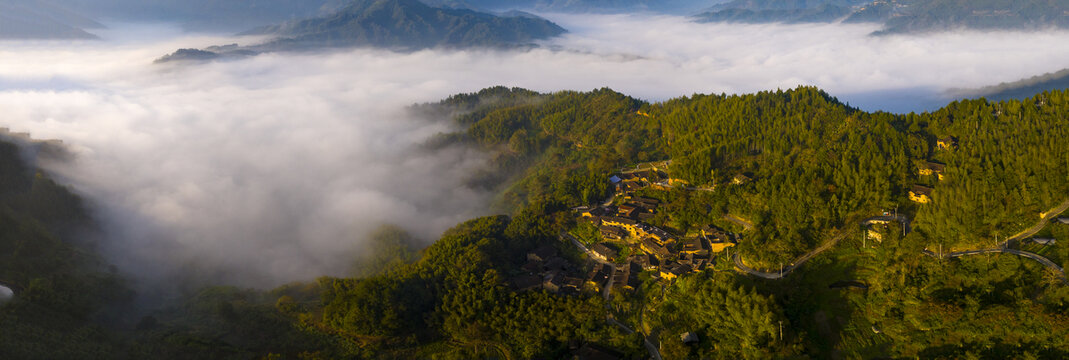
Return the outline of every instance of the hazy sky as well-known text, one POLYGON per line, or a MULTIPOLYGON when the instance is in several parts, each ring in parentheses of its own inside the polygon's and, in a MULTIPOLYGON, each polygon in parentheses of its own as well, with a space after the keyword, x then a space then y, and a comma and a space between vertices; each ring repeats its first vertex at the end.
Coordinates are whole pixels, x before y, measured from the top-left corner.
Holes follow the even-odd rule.
POLYGON ((213 36, 180 34, 174 27, 112 24, 99 42, 0 42, 0 126, 31 133, 35 138, 64 140, 77 153, 76 162, 50 168, 96 203, 114 238, 107 250, 117 264, 151 278, 180 271, 209 275, 223 282, 265 286, 327 274, 344 275, 367 231, 382 222, 400 223, 429 241, 457 222, 484 213, 490 195, 462 188, 465 176, 483 163, 480 152, 459 148, 427 153, 417 148, 429 135, 450 130, 448 124, 410 118, 403 111, 404 106, 495 85, 520 86, 542 91, 607 87, 653 101, 695 93, 745 92, 817 84, 839 98, 868 109, 922 109, 946 101, 930 97, 945 87, 978 87, 1069 67, 1069 33, 960 33, 915 37, 867 37, 875 25, 716 25, 688 23, 680 17, 617 15, 545 15, 573 32, 540 49, 521 51, 424 51, 402 54, 363 49, 320 55, 269 54, 243 60, 177 66, 152 64, 152 60, 175 49, 251 41, 213 36))

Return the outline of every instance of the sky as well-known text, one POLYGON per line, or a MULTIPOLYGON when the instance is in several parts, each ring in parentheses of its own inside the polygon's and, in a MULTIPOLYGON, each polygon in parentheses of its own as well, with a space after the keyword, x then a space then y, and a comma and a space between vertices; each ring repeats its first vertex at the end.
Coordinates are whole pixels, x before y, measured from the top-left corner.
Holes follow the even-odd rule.
POLYGON ((392 52, 364 49, 315 54, 266 54, 246 59, 194 64, 155 65, 151 61, 178 48, 254 42, 259 39, 183 33, 179 27, 155 24, 109 24, 100 41, 0 42, 0 125, 41 139, 62 139, 75 155, 69 162, 42 164, 90 201, 110 236, 103 249, 111 261, 140 281, 150 282, 192 274, 219 283, 266 287, 328 275, 345 276, 371 231, 382 223, 398 224, 428 243, 446 229, 466 219, 485 214, 493 195, 463 186, 471 173, 485 164, 485 153, 460 146, 426 152, 420 145, 434 134, 459 130, 446 120, 419 118, 404 110, 411 104, 438 101, 450 95, 497 85, 517 86, 545 92, 607 87, 652 102, 698 93, 744 93, 813 84, 864 110, 929 111, 949 101, 940 95, 944 89, 991 85, 1069 67, 1069 33, 972 32, 917 36, 870 37, 873 25, 749 25, 693 24, 678 16, 541 14, 572 32, 537 49, 504 51, 495 50, 392 52))

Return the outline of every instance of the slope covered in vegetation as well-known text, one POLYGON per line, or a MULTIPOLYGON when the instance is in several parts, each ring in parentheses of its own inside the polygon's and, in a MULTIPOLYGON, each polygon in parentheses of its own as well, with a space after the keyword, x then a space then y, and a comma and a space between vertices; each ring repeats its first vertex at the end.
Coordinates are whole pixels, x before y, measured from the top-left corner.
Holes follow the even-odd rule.
MULTIPOLYGON (((695 95, 652 104, 607 89, 544 93, 499 87, 415 107, 413 111, 454 121, 465 130, 438 136, 427 147, 463 141, 493 153, 491 167, 473 176, 473 185, 500 190, 498 207, 505 215, 477 218, 455 226, 429 247, 417 250, 402 229, 388 226, 376 231, 374 249, 350 277, 326 278, 265 291, 212 286, 187 295, 181 301, 131 320, 107 311, 132 297, 122 282, 87 260, 71 266, 75 247, 49 234, 57 219, 80 219, 76 198, 11 155, 2 162, 6 229, 0 245, 21 256, 0 262, 0 279, 23 285, 15 301, 0 306, 0 325, 20 331, 0 333, 1 350, 19 357, 64 357, 73 352, 99 358, 178 358, 194 352, 204 358, 561 358, 600 348, 628 358, 648 356, 644 343, 652 340, 664 358, 920 357, 927 358, 1062 358, 1068 356, 1069 289, 1054 272, 1032 260, 1004 253, 941 259, 923 254, 924 249, 990 247, 995 239, 1025 229, 1069 194, 1067 146, 1069 95, 1057 91, 1012 101, 963 100, 931 113, 900 115, 857 111, 814 87, 743 95, 695 95), (843 240, 782 279, 766 280, 738 272, 727 252, 713 254, 708 268, 669 280, 652 271, 638 271, 629 289, 584 280, 570 293, 549 289, 538 276, 532 289, 519 281, 542 271, 529 269, 532 257, 549 250, 570 273, 596 274, 599 267, 561 233, 578 227, 573 207, 604 202, 614 191, 609 177, 637 163, 672 159, 667 172, 674 182, 637 192, 663 204, 647 222, 680 235, 713 223, 741 235, 733 251, 755 267, 773 269, 841 234, 843 240), (880 229, 878 242, 860 235, 859 220, 895 210, 913 220, 911 232, 895 225, 880 229), (933 189, 925 203, 911 201, 910 189, 919 184, 933 189), (749 220, 752 230, 723 220, 725 215, 749 220), (939 173, 921 173, 939 163, 939 173)), ((1037 250, 1063 266, 1069 264, 1069 227, 1054 223, 1040 232, 1059 241, 1037 250)))

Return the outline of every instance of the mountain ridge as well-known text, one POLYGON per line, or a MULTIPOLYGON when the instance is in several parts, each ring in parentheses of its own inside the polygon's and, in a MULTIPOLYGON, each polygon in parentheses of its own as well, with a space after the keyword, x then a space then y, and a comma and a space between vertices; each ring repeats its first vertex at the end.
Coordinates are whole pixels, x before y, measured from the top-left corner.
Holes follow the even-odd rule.
POLYGON ((946 0, 793 0, 782 1, 762 0, 735 0, 711 8, 693 17, 698 22, 788 23, 813 22, 877 23, 883 26, 872 35, 909 34, 961 30, 1040 30, 1050 28, 1069 28, 1069 3, 1040 0, 988 0, 980 1, 946 0))
POLYGON ((204 60, 230 56, 243 56, 264 52, 359 47, 382 48, 397 51, 411 51, 430 48, 506 48, 534 46, 534 42, 563 34, 567 31, 554 23, 528 13, 519 12, 504 16, 464 9, 442 8, 431 7, 417 0, 358 0, 329 15, 257 28, 242 34, 270 35, 276 38, 260 44, 239 47, 235 46, 216 47, 195 51, 188 49, 160 58, 156 62, 166 62, 178 60, 204 60))

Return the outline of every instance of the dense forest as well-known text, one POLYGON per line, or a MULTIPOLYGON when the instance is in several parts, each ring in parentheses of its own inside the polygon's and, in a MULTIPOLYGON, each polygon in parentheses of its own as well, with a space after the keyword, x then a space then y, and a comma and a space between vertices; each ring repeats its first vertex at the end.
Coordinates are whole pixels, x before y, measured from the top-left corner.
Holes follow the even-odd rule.
POLYGON ((684 232, 721 219, 727 214, 737 215, 757 225, 740 246, 760 265, 789 261, 860 219, 897 209, 903 213, 916 213, 915 228, 933 242, 962 246, 989 243, 1001 228, 1004 236, 1025 229, 1040 213, 1062 202, 1069 193, 1069 164, 1061 138, 1069 134, 1063 109, 1069 106, 1064 92, 1043 93, 1028 99, 993 103, 982 100, 957 101, 934 113, 900 115, 862 112, 847 106, 818 89, 808 88, 743 95, 696 95, 652 105, 603 88, 587 93, 536 94, 521 89, 493 88, 474 94, 452 97, 437 105, 459 114, 455 119, 469 129, 461 137, 495 151, 497 168, 490 174, 513 174, 502 196, 503 209, 516 209, 532 199, 555 201, 573 206, 592 204, 608 197, 608 177, 621 168, 645 161, 673 159, 670 177, 698 186, 717 187, 717 192, 673 192, 650 195, 671 200, 663 226, 684 232), (917 204, 908 200, 908 192, 915 183, 935 188, 932 204, 917 204), (919 175, 919 167, 926 162, 946 164, 945 180, 919 175), (955 139, 955 147, 940 150, 938 139, 955 139), (731 180, 741 173, 754 181, 734 186, 731 180))
MULTIPOLYGON (((1069 290, 1057 273, 1029 259, 1002 253, 943 259, 922 254, 936 245, 950 249, 982 248, 1026 228, 1069 195, 1069 118, 1069 94, 1057 91, 1011 101, 961 100, 932 113, 902 115, 859 111, 812 87, 739 95, 695 95, 652 104, 608 89, 539 93, 523 89, 496 87, 410 108, 423 117, 455 122, 463 131, 439 134, 425 144, 430 149, 457 141, 484 148, 493 158, 485 170, 472 174, 471 185, 500 192, 494 208, 503 215, 471 219, 445 232, 438 241, 421 250, 403 228, 387 225, 375 231, 368 255, 354 260, 353 277, 325 277, 269 290, 211 287, 183 294, 178 300, 152 309, 130 310, 138 294, 94 252, 93 243, 69 236, 73 229, 92 229, 93 220, 79 199, 22 158, 16 145, 0 143, 0 251, 0 283, 15 286, 15 299, 0 306, 0 358, 182 358, 194 353, 203 358, 391 359, 396 358, 571 358, 599 348, 622 358, 646 358, 645 341, 653 341, 664 358, 1063 358, 1069 355, 1069 290), (844 239, 781 280, 766 280, 738 272, 727 253, 715 254, 711 268, 666 281, 644 272, 631 290, 613 290, 606 296, 589 285, 568 296, 538 289, 519 292, 516 283, 532 253, 548 246, 578 273, 591 272, 586 255, 558 235, 579 226, 571 208, 602 202, 614 192, 610 177, 641 162, 668 160, 673 186, 642 189, 638 194, 664 204, 649 223, 682 235, 712 223, 741 235, 735 251, 751 266, 765 270, 790 261, 837 236, 844 239), (858 221, 893 210, 913 220, 910 233, 895 225, 880 229, 881 242, 862 237, 858 221), (909 200, 914 184, 933 189, 926 204, 909 200), (725 215, 748 220, 753 229, 725 221, 725 215), (922 175, 925 164, 940 164, 941 173, 922 175)), ((1052 222, 1037 235, 1055 238, 1058 243, 1033 249, 1061 265, 1069 265, 1069 226, 1052 222)))

